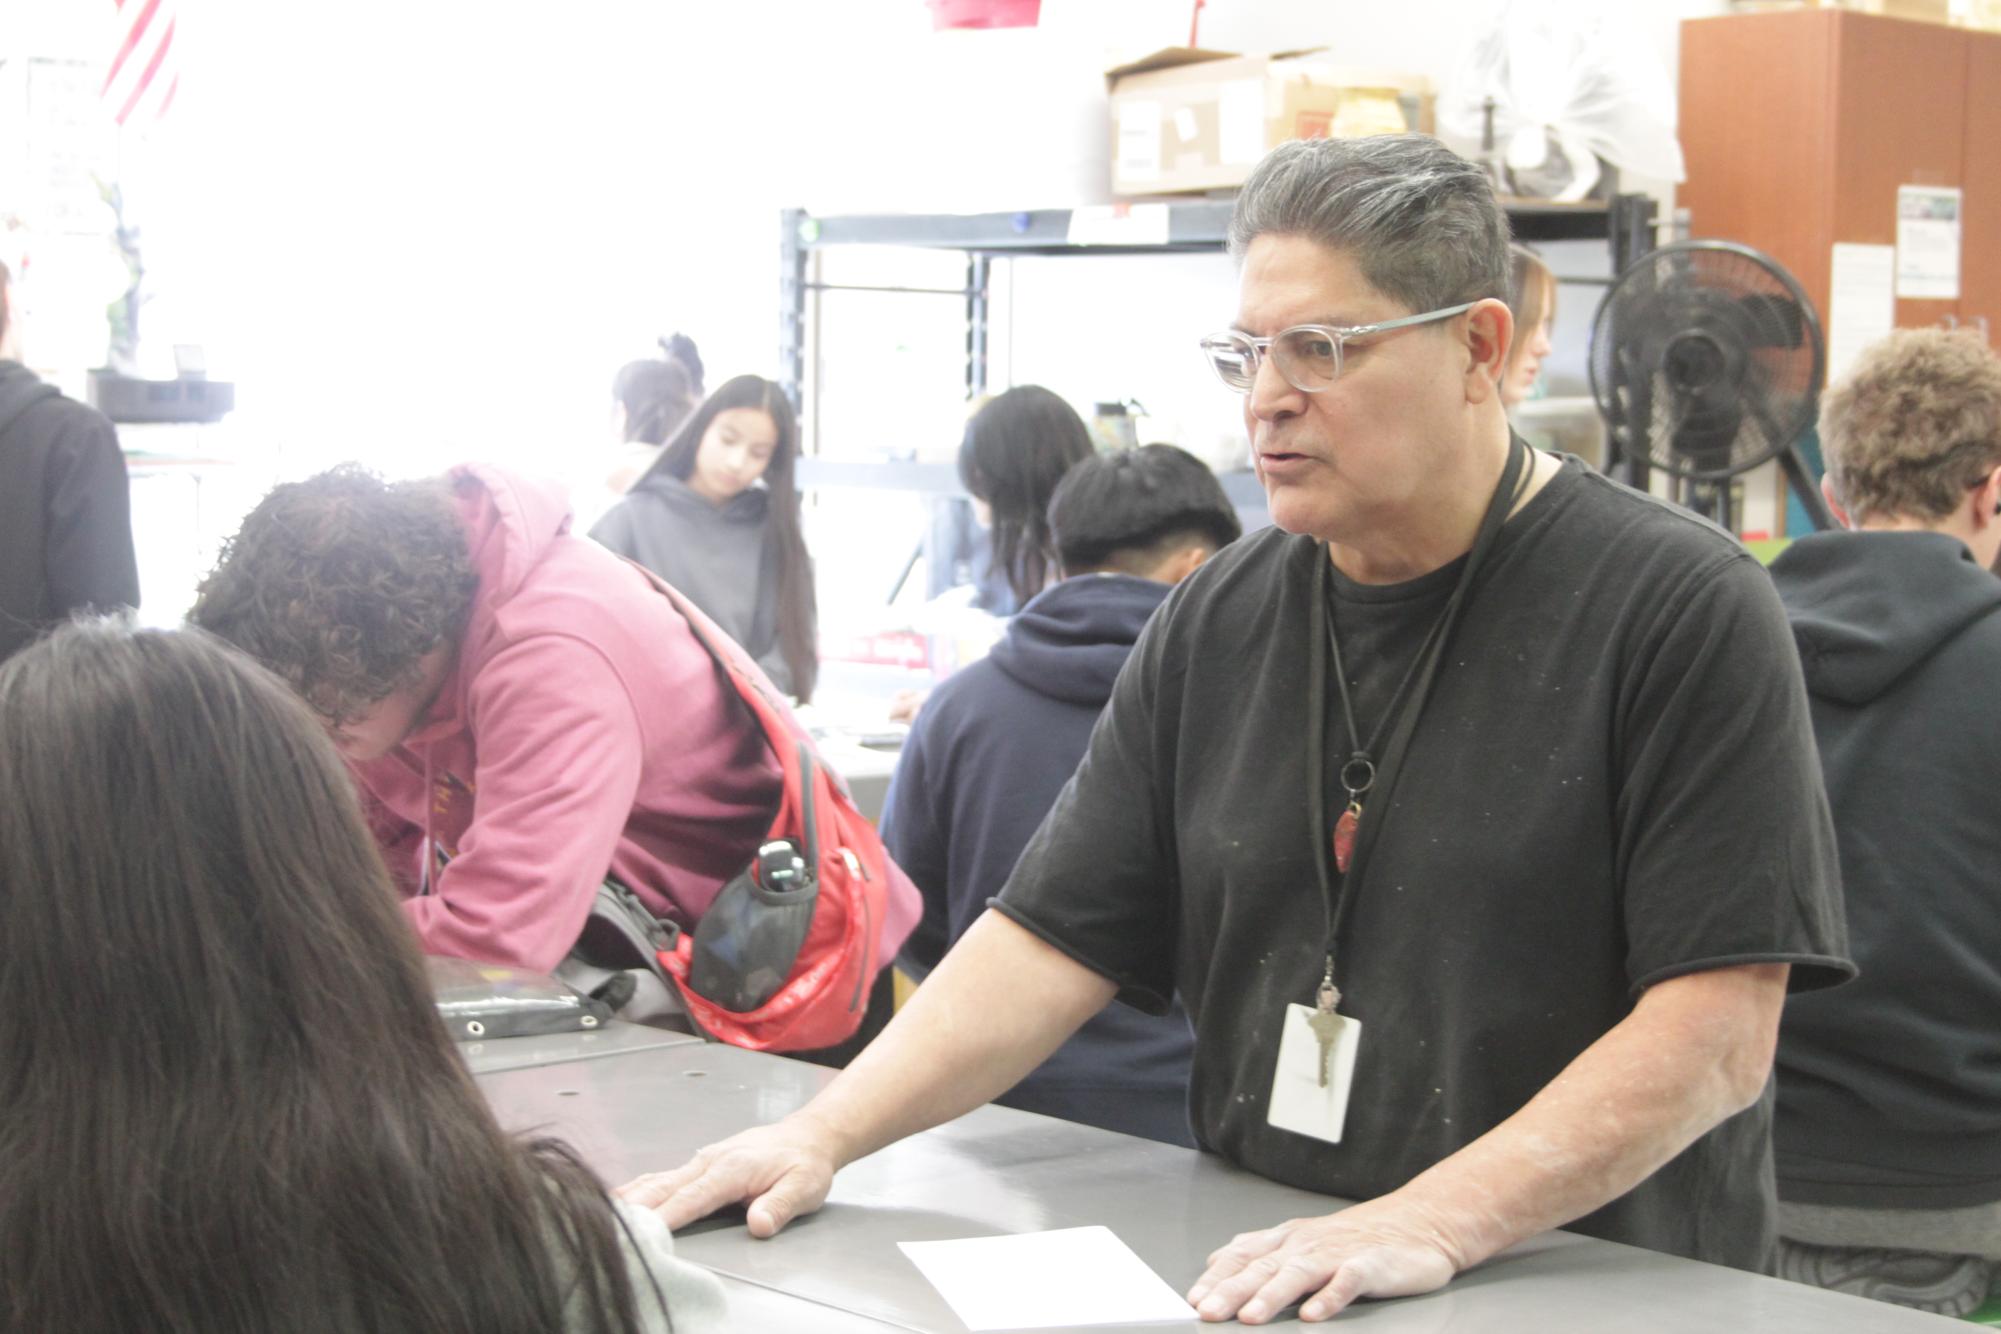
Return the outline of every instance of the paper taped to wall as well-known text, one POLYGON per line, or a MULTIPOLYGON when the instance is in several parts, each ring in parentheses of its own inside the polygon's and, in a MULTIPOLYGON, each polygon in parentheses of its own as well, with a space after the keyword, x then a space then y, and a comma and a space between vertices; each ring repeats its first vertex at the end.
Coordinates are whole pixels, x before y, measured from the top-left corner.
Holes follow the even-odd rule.
POLYGON ((1962 191, 1956 188, 1905 186, 1898 189, 1895 295, 1902 298, 1958 300, 1960 293, 1960 262, 1962 227, 1962 191))
POLYGON ((1844 375, 1857 354, 1895 328, 1895 294, 1896 252, 1892 246, 1837 243, 1833 247, 1828 320, 1827 380, 1830 384, 1844 375))

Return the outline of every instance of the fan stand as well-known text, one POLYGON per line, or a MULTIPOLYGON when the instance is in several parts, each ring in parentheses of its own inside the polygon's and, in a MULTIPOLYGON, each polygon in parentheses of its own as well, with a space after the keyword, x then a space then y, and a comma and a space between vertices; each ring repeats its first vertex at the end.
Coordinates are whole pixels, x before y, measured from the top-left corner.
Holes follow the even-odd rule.
POLYGON ((1789 483, 1812 522, 1816 531, 1826 531, 1839 526, 1819 486, 1815 481, 1796 440, 1780 452, 1779 459, 1789 483))
MULTIPOLYGON (((1723 475, 1697 479, 1676 479, 1675 499, 1734 535, 1738 532, 1733 490, 1735 481, 1749 469, 1723 475)), ((1816 531, 1825 531, 1836 527, 1837 523, 1807 463, 1798 441, 1794 439, 1776 454, 1790 488, 1800 501, 1816 531)), ((1772 423, 1761 416, 1761 423, 1769 433, 1772 423)))
POLYGON ((1734 535, 1737 531, 1734 491, 1734 484, 1739 474, 1734 473, 1722 477, 1699 480, 1691 479, 1680 482, 1677 489, 1686 487, 1686 495, 1676 498, 1691 511, 1713 522, 1725 531, 1734 535))
MULTIPOLYGON (((1816 531, 1826 531, 1838 525, 1801 451, 1799 438, 1793 438, 1776 455, 1791 488, 1800 501, 1816 531)), ((1775 433, 1775 424, 1758 409, 1754 407, 1768 436, 1775 433)))

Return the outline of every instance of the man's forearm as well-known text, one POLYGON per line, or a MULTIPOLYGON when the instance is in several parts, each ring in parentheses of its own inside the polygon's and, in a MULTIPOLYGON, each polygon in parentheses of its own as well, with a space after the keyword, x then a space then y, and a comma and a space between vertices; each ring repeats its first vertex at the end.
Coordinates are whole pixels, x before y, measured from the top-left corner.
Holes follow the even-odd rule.
POLYGON ((1005 1092, 1039 1064, 1115 995, 1115 986, 996 912, 988 911, 973 925, 911 997, 888 1028, 833 1083, 795 1116, 819 1127, 840 1166, 904 1137, 954 1118, 1005 1092))
POLYGON ((1671 980, 1649 991, 1632 1014, 1584 1052, 1512 1118, 1377 1202, 1436 1239, 1462 1270, 1529 1236, 1560 1226, 1625 1194, 1719 1122, 1754 1102, 1769 1070, 1787 972, 1785 964, 1724 968, 1671 980))

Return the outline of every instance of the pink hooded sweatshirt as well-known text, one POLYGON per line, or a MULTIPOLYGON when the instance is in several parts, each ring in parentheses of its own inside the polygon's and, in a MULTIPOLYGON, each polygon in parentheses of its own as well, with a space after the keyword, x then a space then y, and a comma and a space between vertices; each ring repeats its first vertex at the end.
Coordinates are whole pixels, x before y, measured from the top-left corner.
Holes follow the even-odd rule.
MULTIPOLYGON (((479 582, 453 667, 429 711, 397 749, 356 767, 372 826, 427 952, 550 971, 573 947, 606 872, 631 888, 656 915, 692 928, 727 880, 746 866, 767 831, 779 796, 780 770, 760 729, 680 615, 640 572, 588 539, 569 534, 570 511, 561 486, 483 466, 464 466, 450 474, 479 582), (424 882, 425 840, 448 860, 424 882)), ((893 872, 878 958, 892 960, 921 913, 921 898, 905 876, 893 872)))

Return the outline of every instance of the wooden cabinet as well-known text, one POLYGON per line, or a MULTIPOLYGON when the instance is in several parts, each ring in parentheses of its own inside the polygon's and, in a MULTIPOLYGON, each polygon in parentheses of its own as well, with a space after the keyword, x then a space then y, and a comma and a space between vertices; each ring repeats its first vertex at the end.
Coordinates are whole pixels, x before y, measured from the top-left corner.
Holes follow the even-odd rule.
POLYGON ((1825 320, 1834 243, 1894 245, 1898 186, 1921 185, 1963 188, 1961 294, 1957 300, 1898 300, 1895 319, 1900 327, 1985 320, 1990 340, 2001 340, 2001 35, 1836 10, 1808 9, 1691 20, 1682 24, 1680 134, 1688 170, 1677 201, 1689 209, 1694 236, 1740 241, 1766 251, 1796 274, 1825 320))
POLYGON ((2001 33, 1968 33, 1966 116, 1965 120, 1964 217, 1960 314, 1969 323, 1985 320, 1990 345, 2001 349, 2001 33))

